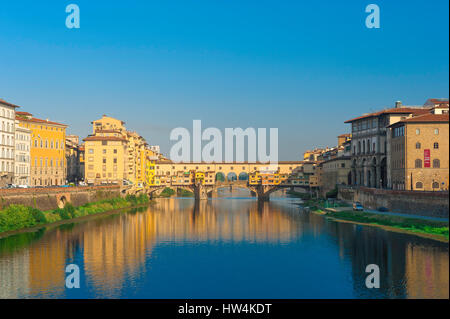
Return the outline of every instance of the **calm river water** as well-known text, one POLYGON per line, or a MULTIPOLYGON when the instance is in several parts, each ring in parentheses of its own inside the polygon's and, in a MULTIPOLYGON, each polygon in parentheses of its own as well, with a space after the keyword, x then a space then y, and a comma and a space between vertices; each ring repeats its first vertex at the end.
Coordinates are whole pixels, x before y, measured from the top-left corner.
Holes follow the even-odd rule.
POLYGON ((390 232, 377 228, 330 221, 319 215, 302 212, 297 204, 299 200, 280 196, 272 198, 269 203, 259 204, 256 200, 233 193, 221 198, 201 202, 197 205, 189 198, 160 199, 156 205, 149 208, 118 214, 97 217, 81 222, 0 239, 0 298, 449 298, 449 252, 447 244, 404 234, 390 232), (65 266, 73 263, 80 267, 81 286, 78 290, 65 288, 65 266), (365 267, 369 264, 378 264, 381 275, 380 289, 368 289, 365 285, 365 267))

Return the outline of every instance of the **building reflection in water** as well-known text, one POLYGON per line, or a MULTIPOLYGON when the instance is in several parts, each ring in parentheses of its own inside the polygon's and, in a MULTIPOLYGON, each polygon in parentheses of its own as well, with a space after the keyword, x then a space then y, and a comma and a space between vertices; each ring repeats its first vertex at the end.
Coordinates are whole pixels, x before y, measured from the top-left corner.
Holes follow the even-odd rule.
MULTIPOLYGON (((448 246, 437 242, 397 233, 387 232, 381 229, 334 222, 317 215, 299 212, 299 207, 286 200, 275 200, 269 203, 259 203, 252 199, 231 200, 220 198, 196 203, 191 199, 161 199, 156 205, 145 210, 99 217, 82 223, 67 225, 36 234, 24 234, 0 239, 0 298, 41 297, 67 297, 68 292, 65 288, 65 265, 76 262, 82 268, 84 283, 95 297, 121 297, 122 287, 137 284, 151 268, 154 248, 160 245, 181 245, 201 243, 211 244, 220 243, 236 243, 286 245, 295 244, 307 239, 314 243, 319 242, 334 246, 342 262, 349 264, 354 292, 356 297, 423 298, 448 298, 448 246), (372 263, 379 265, 381 273, 381 287, 377 292, 368 293, 364 285, 366 275, 365 266, 372 263)), ((326 271, 328 265, 317 265, 326 271)))

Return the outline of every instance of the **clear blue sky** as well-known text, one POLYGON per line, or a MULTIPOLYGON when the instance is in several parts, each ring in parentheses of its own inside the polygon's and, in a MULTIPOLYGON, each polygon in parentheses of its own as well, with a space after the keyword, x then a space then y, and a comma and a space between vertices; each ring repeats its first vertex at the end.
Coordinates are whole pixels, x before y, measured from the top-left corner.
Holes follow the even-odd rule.
POLYGON ((233 0, 113 1, 90 0, 40 1, 3 1, 0 6, 0 97, 18 105, 37 116, 70 124, 69 132, 85 136, 91 132, 90 122, 104 114, 123 119, 129 129, 137 130, 152 144, 159 144, 167 154, 170 148, 169 131, 178 126, 191 128, 193 119, 201 119, 204 127, 279 127, 280 160, 299 159, 303 151, 314 146, 336 145, 336 136, 350 130, 344 121, 360 114, 393 105, 397 99, 406 104, 422 104, 428 98, 448 97, 449 75, 448 0, 368 1, 237 1, 233 0), (65 6, 71 3, 79 4, 81 12, 81 28, 77 30, 65 28, 65 6), (371 3, 377 3, 381 10, 381 29, 365 28, 365 6, 371 3))

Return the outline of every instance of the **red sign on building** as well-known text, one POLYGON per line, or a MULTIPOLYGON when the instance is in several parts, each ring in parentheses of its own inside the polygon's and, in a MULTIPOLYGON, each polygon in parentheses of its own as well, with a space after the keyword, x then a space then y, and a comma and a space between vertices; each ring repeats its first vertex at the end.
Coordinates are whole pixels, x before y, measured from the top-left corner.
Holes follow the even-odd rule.
POLYGON ((424 152, 424 167, 427 168, 431 167, 430 162, 431 162, 430 155, 430 149, 425 149, 424 152))

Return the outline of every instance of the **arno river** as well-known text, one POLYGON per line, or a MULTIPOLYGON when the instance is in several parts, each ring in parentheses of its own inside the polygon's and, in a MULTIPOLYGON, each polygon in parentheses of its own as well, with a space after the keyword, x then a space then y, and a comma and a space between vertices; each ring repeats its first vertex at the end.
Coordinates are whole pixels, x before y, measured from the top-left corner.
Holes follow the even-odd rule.
POLYGON ((194 199, 160 199, 156 205, 149 208, 93 218, 86 221, 0 239, 0 298, 449 298, 449 252, 447 244, 414 236, 386 231, 378 228, 331 221, 321 216, 300 211, 297 199, 280 196, 272 198, 270 203, 260 204, 253 198, 246 198, 238 193, 223 193, 223 197, 194 204, 194 199), (80 267, 81 286, 78 290, 65 288, 65 266, 73 263, 80 267), (379 289, 368 289, 365 285, 365 267, 369 264, 376 264, 380 267, 381 281, 379 289))

